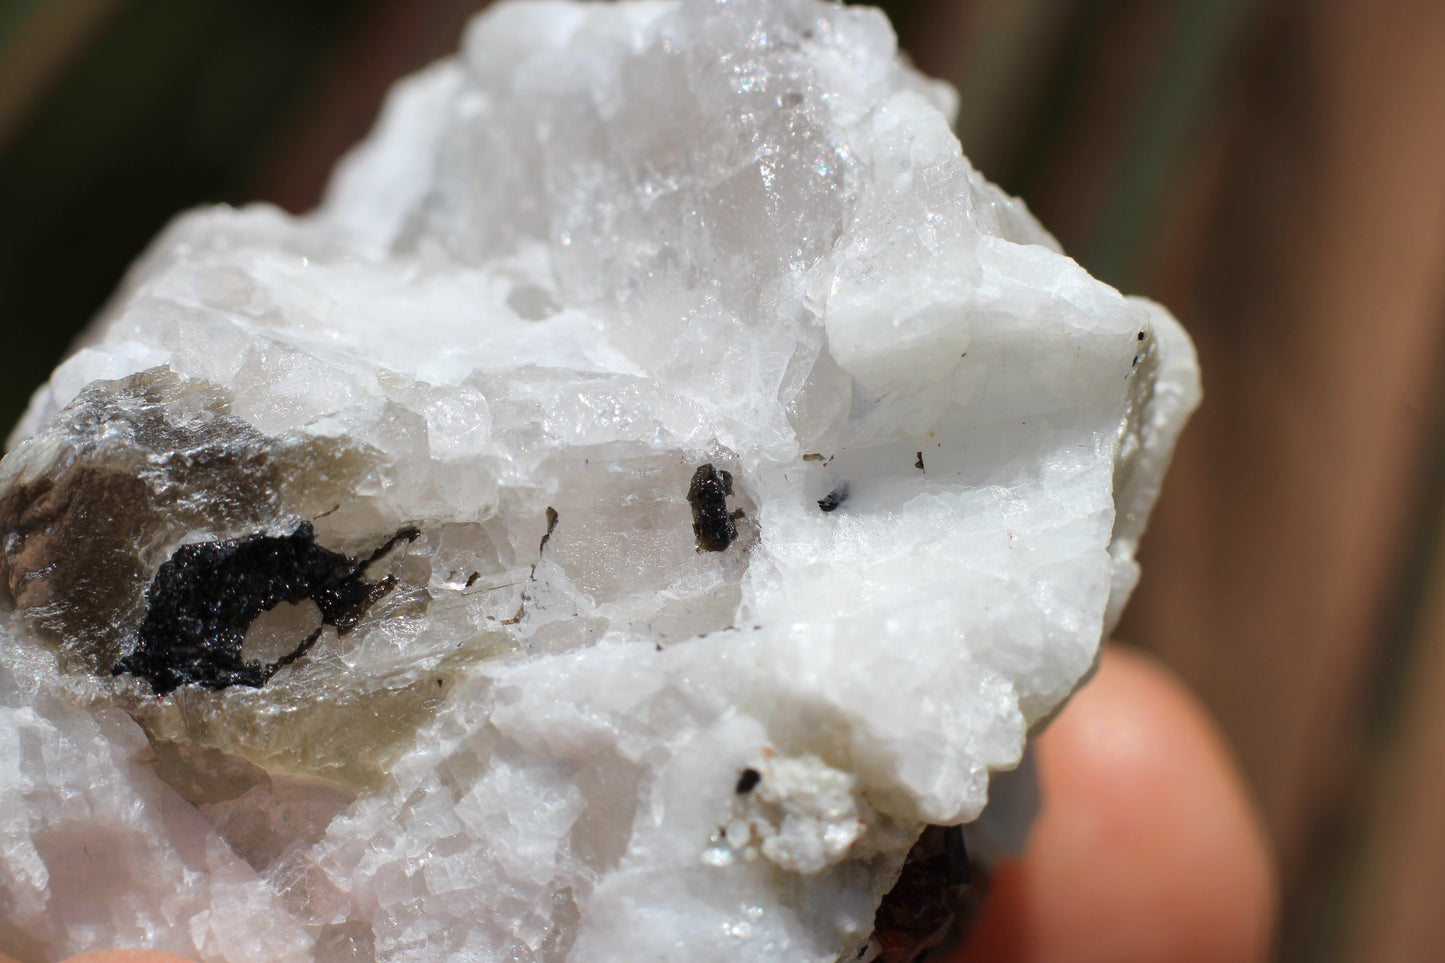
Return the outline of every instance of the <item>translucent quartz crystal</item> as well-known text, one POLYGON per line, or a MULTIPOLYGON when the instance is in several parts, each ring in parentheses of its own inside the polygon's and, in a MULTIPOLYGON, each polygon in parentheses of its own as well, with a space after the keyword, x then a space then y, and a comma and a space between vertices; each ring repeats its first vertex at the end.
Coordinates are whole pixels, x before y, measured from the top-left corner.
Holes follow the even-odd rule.
POLYGON ((875 910, 924 827, 976 820, 994 774, 1017 766, 1027 738, 1085 677, 1138 575, 1133 553, 1176 436, 1199 393, 1191 344, 1165 310, 1092 280, 1026 212, 971 169, 949 127, 954 93, 908 68, 881 13, 802 0, 688 0, 614 4, 503 3, 474 21, 459 55, 398 84, 373 135, 343 162, 319 211, 299 220, 265 205, 182 214, 156 241, 75 352, 36 396, 0 466, 0 950, 36 962, 99 946, 150 946, 207 961, 740 961, 790 963, 868 957, 875 910))

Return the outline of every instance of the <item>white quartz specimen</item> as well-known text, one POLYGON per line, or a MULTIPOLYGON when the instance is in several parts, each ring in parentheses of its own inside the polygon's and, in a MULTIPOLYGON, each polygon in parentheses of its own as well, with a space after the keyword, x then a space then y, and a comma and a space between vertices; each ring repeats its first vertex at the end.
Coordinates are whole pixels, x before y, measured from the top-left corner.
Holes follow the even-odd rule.
POLYGON ((398 84, 373 135, 343 163, 319 212, 299 220, 267 206, 191 211, 166 229, 15 430, 0 476, 0 949, 30 963, 102 946, 150 946, 204 961, 826 962, 869 955, 875 908, 924 825, 974 821, 987 800, 990 774, 1017 766, 1026 738, 1084 678, 1136 579, 1135 546, 1198 383, 1191 344, 1167 311, 1090 279, 1021 206, 974 172, 949 128, 954 93, 908 68, 879 12, 800 0, 570 3, 504 3, 475 19, 458 55, 398 84), (229 639, 230 686, 176 639, 229 639))

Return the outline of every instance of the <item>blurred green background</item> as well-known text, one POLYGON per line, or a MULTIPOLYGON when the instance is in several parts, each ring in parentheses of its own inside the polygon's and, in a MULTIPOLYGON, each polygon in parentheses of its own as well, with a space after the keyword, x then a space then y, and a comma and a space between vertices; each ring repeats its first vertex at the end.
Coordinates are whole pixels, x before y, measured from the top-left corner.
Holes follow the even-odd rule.
MULTIPOLYGON (((1110 283, 1165 301, 1195 334, 1205 370, 1207 404, 1187 434, 1145 547, 1145 578, 1122 632, 1166 658, 1203 696, 1229 732, 1258 796, 1280 859, 1285 896, 1280 958, 1290 961, 1438 961, 1445 933, 1445 573, 1441 552, 1445 393, 1440 392, 1445 312, 1445 5, 1435 0, 1099 0, 895 0, 885 5, 919 67, 960 87, 963 147, 985 174, 1024 198, 1075 258, 1110 283)), ((195 204, 267 200, 299 213, 314 204, 335 157, 365 132, 390 81, 451 50, 476 0, 0 0, 0 422, 9 425, 151 236, 178 210, 195 204)))

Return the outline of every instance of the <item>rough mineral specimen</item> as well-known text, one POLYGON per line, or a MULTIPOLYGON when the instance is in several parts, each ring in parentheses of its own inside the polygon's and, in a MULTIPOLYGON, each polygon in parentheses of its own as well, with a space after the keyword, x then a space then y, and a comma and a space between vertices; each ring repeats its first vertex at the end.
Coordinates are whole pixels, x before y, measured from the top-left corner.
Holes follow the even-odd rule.
MULTIPOLYGON (((925 829, 975 821, 995 773, 1018 765, 1027 737, 1078 685, 1138 576, 1133 553, 1176 435, 1199 393, 1191 345, 1167 312, 1091 279, 1023 209, 972 170, 948 126, 954 94, 908 68, 881 13, 802 0, 688 0, 621 4, 507 3, 475 20, 460 54, 398 85, 373 136, 343 163, 320 211, 298 220, 266 206, 192 211, 168 228, 28 411, 0 468, 0 548, 0 948, 29 962, 100 946, 151 946, 208 961, 740 961, 789 963, 906 955, 899 933, 936 922, 928 907, 886 904, 887 939, 872 937, 878 907, 925 829)), ((932 828, 901 891, 959 883, 961 837, 932 828)))

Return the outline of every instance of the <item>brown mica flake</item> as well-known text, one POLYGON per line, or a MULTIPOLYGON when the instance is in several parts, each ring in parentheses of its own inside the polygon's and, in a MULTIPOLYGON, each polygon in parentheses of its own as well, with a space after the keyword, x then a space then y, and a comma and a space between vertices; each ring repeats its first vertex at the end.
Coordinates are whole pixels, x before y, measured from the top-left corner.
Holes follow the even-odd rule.
POLYGON ((987 889, 988 875, 981 866, 969 863, 960 827, 928 826, 910 851, 895 885, 884 897, 875 915, 874 943, 880 963, 917 963, 952 938, 960 938, 976 917, 987 889))
POLYGON ((728 511, 726 499, 732 495, 732 474, 709 463, 698 467, 693 475, 687 495, 693 514, 693 528, 699 551, 718 552, 726 550, 738 537, 733 515, 728 511))

